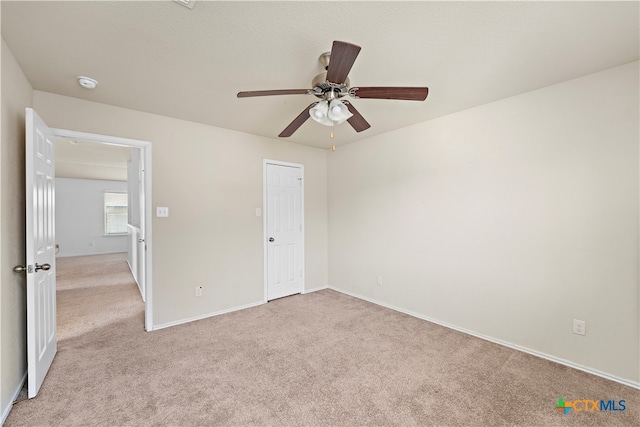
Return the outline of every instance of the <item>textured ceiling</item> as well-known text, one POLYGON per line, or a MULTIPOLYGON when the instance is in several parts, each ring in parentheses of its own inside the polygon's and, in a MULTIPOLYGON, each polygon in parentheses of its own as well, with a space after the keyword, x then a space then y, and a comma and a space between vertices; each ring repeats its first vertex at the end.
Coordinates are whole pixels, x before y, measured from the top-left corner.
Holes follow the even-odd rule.
POLYGON ((237 91, 271 89, 310 88, 312 78, 322 70, 317 56, 330 49, 333 39, 358 44, 363 48, 349 76, 353 86, 428 86, 431 92, 425 102, 360 99, 352 102, 373 127, 358 134, 346 123, 337 128, 335 140, 328 139, 328 128, 309 120, 288 140, 320 147, 342 144, 640 59, 639 58, 639 2, 227 2, 197 0, 192 11, 169 0, 133 2, 16 2, 2 1, 2 35, 34 89, 115 105, 275 138, 315 97, 304 95, 236 99, 237 91), (88 75, 101 82, 95 91, 86 91, 75 82, 76 75, 88 75))

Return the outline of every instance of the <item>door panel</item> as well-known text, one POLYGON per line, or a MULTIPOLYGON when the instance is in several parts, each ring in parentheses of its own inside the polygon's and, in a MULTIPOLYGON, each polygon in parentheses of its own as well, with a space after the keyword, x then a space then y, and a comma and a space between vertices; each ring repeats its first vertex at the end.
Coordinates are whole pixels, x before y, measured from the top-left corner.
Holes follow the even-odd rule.
POLYGON ((302 292, 303 288, 303 246, 302 207, 302 168, 266 163, 266 218, 268 242, 267 243, 267 299, 269 300, 302 292))
POLYGON ((57 351, 56 316, 55 220, 54 216, 55 194, 54 167, 54 135, 32 109, 26 108, 26 258, 27 266, 27 341, 28 387, 29 398, 35 397, 39 390, 57 351))

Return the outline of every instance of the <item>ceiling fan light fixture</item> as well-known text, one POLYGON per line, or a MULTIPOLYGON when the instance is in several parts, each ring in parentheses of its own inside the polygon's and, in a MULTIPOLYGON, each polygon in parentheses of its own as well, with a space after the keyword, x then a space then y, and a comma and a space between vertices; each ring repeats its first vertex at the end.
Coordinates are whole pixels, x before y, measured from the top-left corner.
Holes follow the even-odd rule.
POLYGON ((312 119, 317 122, 323 125, 328 126, 333 126, 332 120, 328 117, 329 103, 326 101, 319 101, 316 105, 309 109, 309 114, 312 119))
POLYGON ((348 110, 345 104, 337 99, 332 99, 331 102, 324 100, 317 103, 316 105, 309 109, 309 114, 312 119, 321 124, 327 126, 333 126, 342 123, 354 115, 348 110))
POLYGON ((352 117, 353 115, 348 109, 345 104, 337 99, 333 99, 330 103, 327 115, 328 115, 328 118, 337 124, 340 124, 352 117))
MULTIPOLYGON (((277 136, 282 137, 289 137, 311 117, 315 121, 326 126, 334 126, 348 120, 352 128, 357 132, 364 131, 372 127, 357 110, 353 104, 347 101, 338 101, 347 95, 354 98, 387 99, 424 101, 428 94, 428 87, 352 87, 348 76, 361 48, 354 44, 342 41, 334 40, 331 51, 323 53, 319 59, 325 71, 317 75, 312 81, 312 89, 294 89, 245 91, 236 93, 238 98, 278 95, 292 95, 296 94, 313 95, 321 100, 310 104, 277 136)), ((333 129, 329 136, 333 138, 333 129)))

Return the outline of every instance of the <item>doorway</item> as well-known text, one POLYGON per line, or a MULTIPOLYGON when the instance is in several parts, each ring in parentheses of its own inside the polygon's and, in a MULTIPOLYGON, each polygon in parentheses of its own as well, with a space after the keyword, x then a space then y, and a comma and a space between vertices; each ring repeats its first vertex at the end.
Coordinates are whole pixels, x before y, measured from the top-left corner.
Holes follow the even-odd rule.
POLYGON ((304 286, 304 165, 264 159, 263 164, 263 211, 265 287, 265 302, 275 299, 303 292, 304 286))
POLYGON ((135 254, 135 259, 128 260, 145 304, 145 315, 144 326, 146 331, 153 331, 151 255, 152 255, 151 210, 151 142, 69 130, 52 128, 51 130, 54 136, 72 141, 84 141, 116 147, 132 149, 132 156, 136 161, 138 166, 129 170, 129 174, 136 173, 137 179, 129 179, 129 184, 133 181, 137 181, 134 186, 129 185, 133 190, 139 210, 138 220, 134 227, 128 227, 128 244, 130 248, 130 254, 135 254))
POLYGON ((105 144, 135 148, 140 150, 141 179, 138 190, 140 194, 140 228, 142 232, 140 243, 144 245, 138 256, 138 260, 143 266, 146 283, 144 287, 145 305, 145 329, 149 331, 153 330, 152 314, 151 235, 151 142, 51 128, 42 120, 32 108, 26 108, 25 124, 26 138, 25 145, 26 231, 26 266, 15 266, 14 271, 27 273, 27 338, 28 397, 32 398, 36 396, 57 352, 57 341, 55 237, 55 138, 90 141, 105 144))
POLYGON ((56 286, 57 304, 56 316, 58 349, 66 339, 78 338, 99 328, 106 328, 119 322, 126 318, 135 317, 140 326, 144 326, 144 280, 137 280, 137 252, 139 229, 140 200, 137 196, 139 184, 139 149, 87 141, 55 138, 55 208, 56 286))

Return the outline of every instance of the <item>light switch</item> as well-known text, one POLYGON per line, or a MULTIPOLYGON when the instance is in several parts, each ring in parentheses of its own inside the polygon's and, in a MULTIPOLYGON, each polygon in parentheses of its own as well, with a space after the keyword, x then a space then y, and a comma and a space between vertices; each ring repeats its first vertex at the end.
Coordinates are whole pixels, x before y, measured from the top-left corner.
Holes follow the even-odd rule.
POLYGON ((156 210, 156 216, 159 217, 168 217, 169 215, 169 208, 167 207, 157 207, 156 210))
POLYGON ((261 208, 256 208, 255 212, 256 216, 256 217, 260 217, 261 215, 261 208))

